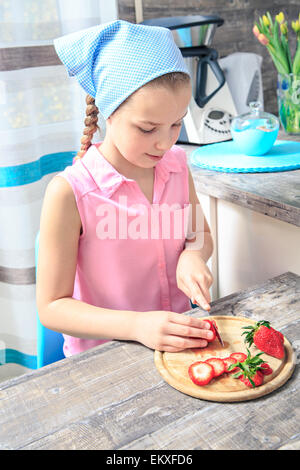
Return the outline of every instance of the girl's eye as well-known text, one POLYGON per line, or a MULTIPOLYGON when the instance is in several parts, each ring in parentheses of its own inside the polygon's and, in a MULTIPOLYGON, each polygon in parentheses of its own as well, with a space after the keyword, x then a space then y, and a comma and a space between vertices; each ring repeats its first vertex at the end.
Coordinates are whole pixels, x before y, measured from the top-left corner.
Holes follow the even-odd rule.
MULTIPOLYGON (((150 130, 147 130, 140 128, 139 129, 140 131, 144 133, 150 133, 154 131, 156 129, 154 128, 150 130)), ((181 126, 183 122, 181 121, 182 122, 172 125, 175 127, 179 127, 181 126)))
POLYGON ((144 133, 151 133, 154 129, 149 130, 145 130, 141 128, 138 129, 144 133))

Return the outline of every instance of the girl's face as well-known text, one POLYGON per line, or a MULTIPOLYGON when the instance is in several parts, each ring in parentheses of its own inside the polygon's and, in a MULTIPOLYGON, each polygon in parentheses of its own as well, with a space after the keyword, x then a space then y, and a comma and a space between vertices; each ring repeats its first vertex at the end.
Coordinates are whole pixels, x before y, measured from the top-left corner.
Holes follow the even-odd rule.
POLYGON ((133 165, 142 168, 153 168, 161 159, 166 151, 170 149, 176 142, 179 136, 183 119, 186 113, 191 97, 191 85, 185 85, 177 86, 176 91, 163 87, 145 86, 133 94, 127 103, 111 116, 107 119, 107 132, 105 140, 108 144, 103 146, 109 148, 112 152, 114 156, 113 158, 115 163, 121 163, 122 157, 126 160, 126 164, 133 165))

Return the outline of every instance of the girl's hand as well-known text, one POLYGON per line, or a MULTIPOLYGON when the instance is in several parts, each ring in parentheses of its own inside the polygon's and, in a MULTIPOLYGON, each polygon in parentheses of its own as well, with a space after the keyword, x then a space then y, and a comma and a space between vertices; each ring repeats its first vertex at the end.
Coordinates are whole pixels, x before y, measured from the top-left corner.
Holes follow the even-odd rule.
POLYGON ((170 352, 178 352, 188 348, 199 348, 206 347, 208 343, 206 339, 212 339, 213 333, 209 330, 210 326, 208 322, 179 313, 167 311, 149 311, 147 312, 138 312, 136 319, 136 332, 135 336, 137 341, 152 349, 170 352))
POLYGON ((205 310, 209 311, 211 307, 209 304, 211 301, 209 289, 213 282, 213 277, 204 260, 197 251, 188 250, 184 250, 181 254, 178 261, 176 275, 178 288, 180 289, 191 299, 192 303, 196 303, 205 310))

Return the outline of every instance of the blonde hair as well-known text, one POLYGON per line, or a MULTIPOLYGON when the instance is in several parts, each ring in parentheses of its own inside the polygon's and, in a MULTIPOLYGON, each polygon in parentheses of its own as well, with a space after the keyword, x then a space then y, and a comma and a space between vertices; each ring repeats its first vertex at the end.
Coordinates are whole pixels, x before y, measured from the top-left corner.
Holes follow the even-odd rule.
MULTIPOLYGON (((97 129, 100 131, 98 124, 98 119, 99 109, 95 104, 95 100, 92 96, 88 95, 86 97, 86 102, 87 106, 86 111, 86 117, 84 121, 85 126, 81 140, 81 148, 76 155, 75 160, 81 159, 92 144, 93 136, 97 129)), ((165 86, 163 87, 174 89, 178 86, 190 83, 190 76, 183 72, 173 72, 160 76, 143 86, 154 86, 152 87, 165 86)), ((125 99, 121 104, 114 112, 114 113, 122 107, 136 92, 135 92, 125 99)))

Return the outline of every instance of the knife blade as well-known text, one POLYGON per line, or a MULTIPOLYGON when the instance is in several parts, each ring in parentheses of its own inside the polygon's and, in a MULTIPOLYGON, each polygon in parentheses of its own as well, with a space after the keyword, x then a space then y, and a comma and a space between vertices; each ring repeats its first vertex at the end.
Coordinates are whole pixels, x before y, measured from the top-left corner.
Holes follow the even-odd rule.
POLYGON ((214 326, 216 333, 216 337, 217 335, 218 340, 220 343, 222 347, 224 347, 224 343, 218 329, 215 321, 213 319, 212 322, 214 326))
MULTIPOLYGON (((219 332, 215 321, 213 319, 212 322, 214 326, 216 332, 216 336, 222 347, 224 347, 225 346, 223 341, 219 332)), ((197 305, 199 305, 197 301, 196 301, 194 297, 192 297, 191 300, 192 304, 197 305)))

